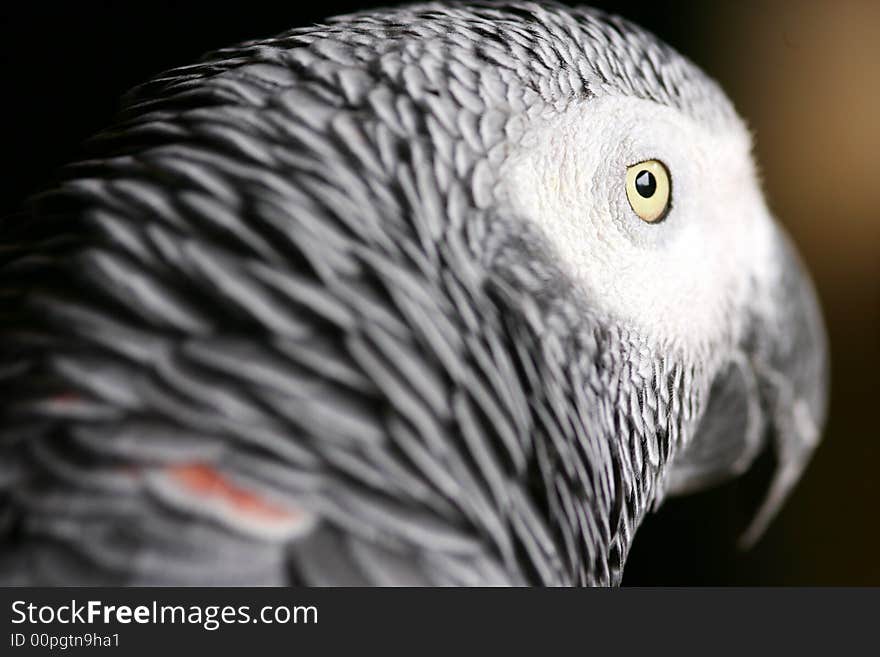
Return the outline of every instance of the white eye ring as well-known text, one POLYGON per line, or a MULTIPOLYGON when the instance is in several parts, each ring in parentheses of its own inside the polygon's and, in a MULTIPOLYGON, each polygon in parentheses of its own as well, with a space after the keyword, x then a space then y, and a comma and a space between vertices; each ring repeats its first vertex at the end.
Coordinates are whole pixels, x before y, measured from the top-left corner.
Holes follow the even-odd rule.
POLYGON ((671 183, 669 173, 664 164, 657 160, 647 160, 628 167, 626 173, 626 194, 631 207, 640 219, 648 223, 658 223, 667 215, 670 205, 670 199, 671 183))

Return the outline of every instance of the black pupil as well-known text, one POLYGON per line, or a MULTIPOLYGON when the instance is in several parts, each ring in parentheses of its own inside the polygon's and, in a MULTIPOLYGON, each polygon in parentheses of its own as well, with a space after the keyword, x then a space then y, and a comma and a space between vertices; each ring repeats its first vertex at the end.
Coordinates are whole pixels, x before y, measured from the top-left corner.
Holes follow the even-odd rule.
POLYGON ((652 197, 657 189, 656 180, 653 174, 647 170, 643 170, 638 173, 635 179, 635 186, 637 191, 642 197, 647 199, 652 197))

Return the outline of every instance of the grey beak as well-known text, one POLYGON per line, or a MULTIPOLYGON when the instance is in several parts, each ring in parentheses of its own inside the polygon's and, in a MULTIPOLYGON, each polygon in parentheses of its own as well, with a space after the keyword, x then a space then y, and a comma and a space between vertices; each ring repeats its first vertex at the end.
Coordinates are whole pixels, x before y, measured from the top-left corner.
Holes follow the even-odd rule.
POLYGON ((715 379, 704 414, 691 442, 674 460, 667 475, 666 489, 669 494, 686 493, 725 481, 746 472, 769 438, 776 454, 776 469, 763 502, 741 538, 741 545, 748 548, 759 539, 800 477, 819 441, 826 414, 829 370, 826 334, 816 295, 809 276, 786 235, 777 227, 768 263, 762 263, 760 276, 754 276, 745 333, 739 349, 715 379))
POLYGON ((778 228, 774 262, 776 275, 764 283, 745 343, 744 350, 757 383, 762 428, 770 431, 777 459, 776 470, 763 503, 740 540, 744 546, 750 546, 760 537, 800 477, 819 441, 826 417, 829 387, 829 364, 826 332, 816 294, 806 270, 788 237, 778 228))

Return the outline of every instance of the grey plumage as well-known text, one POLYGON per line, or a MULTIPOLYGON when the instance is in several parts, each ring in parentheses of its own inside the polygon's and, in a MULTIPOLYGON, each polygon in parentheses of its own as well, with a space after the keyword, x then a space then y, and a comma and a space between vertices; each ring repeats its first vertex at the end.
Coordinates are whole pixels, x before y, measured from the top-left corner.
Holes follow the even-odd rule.
MULTIPOLYGON (((589 10, 512 3, 453 7, 437 4, 362 13, 209 54, 199 64, 174 70, 129 94, 119 123, 92 142, 95 158, 67 168, 64 183, 33 200, 28 212, 0 223, 0 327, 0 488, 6 537, 0 577, 6 583, 618 584, 634 532, 667 486, 682 491, 743 471, 761 445, 764 423, 785 424, 790 407, 761 373, 754 356, 775 372, 798 368, 793 390, 815 389, 813 422, 824 417, 822 329, 808 288, 797 308, 814 334, 785 354, 755 331, 740 344, 710 345, 699 353, 655 349, 632 327, 607 323, 563 270, 541 230, 519 217, 503 216, 494 202, 499 168, 532 121, 606 89, 676 108, 713 131, 736 117, 720 90, 691 64, 627 21, 589 10), (285 532, 186 495, 168 472, 198 464, 283 514, 285 532), (732 399, 706 416, 713 384, 732 399), (742 379, 716 377, 721 372, 744 372, 742 379)), ((770 505, 778 503, 809 454, 785 431, 786 479, 770 505)))

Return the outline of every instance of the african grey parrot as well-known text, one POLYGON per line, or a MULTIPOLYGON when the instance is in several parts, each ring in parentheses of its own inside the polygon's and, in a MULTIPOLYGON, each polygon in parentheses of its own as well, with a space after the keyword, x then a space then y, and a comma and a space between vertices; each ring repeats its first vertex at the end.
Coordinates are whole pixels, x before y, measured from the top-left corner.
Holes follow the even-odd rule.
POLYGON ((750 134, 716 84, 656 38, 625 20, 589 9, 512 2, 459 5, 436 3, 359 13, 209 54, 199 64, 170 71, 127 95, 118 124, 91 142, 92 158, 65 169, 64 180, 0 224, 0 511, 0 580, 8 584, 606 585, 619 583, 637 526, 665 497, 742 474, 766 444, 775 448, 776 474, 747 537, 757 537, 799 476, 817 442, 825 414, 827 366, 824 328, 809 278, 763 201, 750 152, 750 134))

